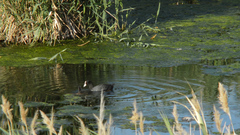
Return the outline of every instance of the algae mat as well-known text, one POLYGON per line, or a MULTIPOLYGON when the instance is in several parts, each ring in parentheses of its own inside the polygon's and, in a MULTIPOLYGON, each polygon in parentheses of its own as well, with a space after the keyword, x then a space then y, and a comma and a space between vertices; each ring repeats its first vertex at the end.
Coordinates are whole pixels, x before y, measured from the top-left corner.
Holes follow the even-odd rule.
MULTIPOLYGON (((166 17, 161 9, 160 18, 166 18, 151 26, 158 29, 158 31, 148 31, 148 35, 145 34, 138 31, 132 31, 131 38, 137 39, 141 36, 143 36, 141 42, 146 43, 158 44, 160 46, 147 48, 141 47, 129 47, 126 42, 113 42, 109 41, 99 42, 92 42, 80 47, 76 45, 82 44, 79 40, 69 41, 63 41, 58 45, 54 47, 42 47, 44 46, 34 47, 18 46, 14 45, 9 47, 1 48, 0 51, 0 66, 30 66, 61 63, 72 64, 89 63, 116 64, 136 66, 145 66, 164 67, 175 66, 188 63, 198 62, 204 60, 213 60, 239 58, 240 56, 239 40, 240 34, 240 7, 239 9, 240 2, 234 2, 231 6, 227 5, 229 7, 218 12, 198 12, 199 14, 191 15, 186 15, 180 19, 178 17, 174 18, 166 17), (55 55, 67 48, 67 50, 59 54, 62 55, 55 55), (154 39, 150 39, 153 35, 157 35, 154 39), (48 60, 54 56, 57 59, 48 60)), ((198 10, 202 5, 184 5, 184 10, 189 7, 188 11, 198 10)), ((169 7, 174 8, 175 5, 168 5, 169 7)))

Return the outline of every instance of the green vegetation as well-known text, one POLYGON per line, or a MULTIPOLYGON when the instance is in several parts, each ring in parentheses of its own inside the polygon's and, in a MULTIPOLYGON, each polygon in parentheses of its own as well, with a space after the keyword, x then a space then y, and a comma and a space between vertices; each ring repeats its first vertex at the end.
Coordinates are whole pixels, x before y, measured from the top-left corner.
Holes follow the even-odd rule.
POLYGON ((3 18, 0 22, 0 30, 1 40, 3 40, 7 43, 17 43, 30 44, 34 45, 34 43, 39 42, 47 43, 51 45, 55 45, 57 40, 65 39, 70 38, 75 38, 86 37, 91 34, 101 38, 105 37, 109 37, 108 34, 113 34, 119 27, 119 13, 124 11, 128 11, 128 9, 123 9, 123 3, 119 0, 112 1, 102 0, 77 0, 67 1, 45 0, 41 1, 35 0, 24 0, 20 1, 16 0, 12 0, 8 1, 2 0, 0 6, 0 16, 3 18), (116 9, 111 11, 108 9, 116 9), (114 13, 110 12, 114 11, 114 13))
MULTIPOLYGON (((239 38, 239 10, 235 7, 233 7, 222 14, 203 14, 188 18, 170 20, 163 22, 158 22, 152 26, 148 25, 144 22, 136 26, 134 26, 135 21, 130 24, 121 32, 120 31, 116 32, 117 38, 121 40, 116 41, 114 40, 109 40, 104 42, 100 42, 95 38, 102 37, 98 33, 94 39, 87 39, 92 41, 86 45, 84 45, 82 40, 67 40, 63 41, 54 48, 48 46, 44 47, 36 42, 37 48, 28 48, 24 46, 20 47, 15 47, 1 48, 0 53, 0 66, 27 66, 42 65, 52 63, 56 64, 56 61, 48 61, 52 56, 57 56, 57 63, 75 64, 84 63, 122 64, 134 66, 137 65, 143 65, 161 67, 184 64, 194 61, 201 61, 207 65, 219 66, 229 59, 240 57, 239 38), (67 48, 69 49, 57 55, 56 54, 67 48)), ((237 68, 229 67, 222 67, 219 71, 223 72, 237 70, 237 68)), ((155 13, 160 11, 160 6, 155 9, 155 13)), ((190 12, 195 9, 188 8, 189 13, 190 12)), ((129 14, 130 10, 126 10, 126 15, 129 14)), ((103 33, 112 33, 105 30, 103 33)), ((119 12, 123 10, 119 6, 119 12)), ((156 15, 162 16, 161 11, 160 13, 156 15)), ((198 5, 192 5, 194 6, 198 7, 198 5)))

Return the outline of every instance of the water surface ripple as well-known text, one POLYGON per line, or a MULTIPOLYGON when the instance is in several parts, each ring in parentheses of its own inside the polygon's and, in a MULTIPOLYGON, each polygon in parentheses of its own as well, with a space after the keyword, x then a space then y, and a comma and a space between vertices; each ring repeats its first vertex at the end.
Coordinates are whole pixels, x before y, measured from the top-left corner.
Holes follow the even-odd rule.
MULTIPOLYGON (((173 108, 173 100, 189 106, 185 97, 176 92, 180 92, 191 98, 191 87, 195 91, 197 96, 202 100, 206 120, 211 132, 217 132, 213 118, 213 112, 212 105, 215 104, 219 108, 217 87, 218 82, 222 82, 228 91, 229 99, 229 104, 233 119, 239 117, 239 110, 240 108, 238 104, 239 100, 239 77, 237 74, 231 77, 219 76, 214 76, 202 73, 202 66, 197 64, 193 65, 185 65, 174 67, 166 67, 162 68, 152 67, 141 67, 114 65, 94 64, 81 64, 79 65, 57 65, 62 68, 56 68, 55 65, 48 65, 36 67, 0 67, 0 89, 1 93, 8 97, 11 103, 14 104, 18 101, 22 101, 26 103, 33 102, 41 102, 54 104, 54 109, 56 109, 56 116, 59 121, 63 115, 78 115, 85 118, 94 119, 91 113, 95 113, 99 103, 96 96, 87 95, 83 99, 79 100, 75 96, 68 98, 66 95, 76 93, 78 86, 82 86, 85 80, 92 80, 94 84, 107 83, 114 84, 114 93, 106 94, 106 112, 113 114, 114 124, 114 133, 118 135, 128 132, 130 135, 135 132, 129 128, 133 127, 129 119, 131 117, 133 108, 132 103, 136 98, 137 102, 138 110, 143 112, 145 119, 146 129, 153 128, 162 134, 168 134, 159 114, 159 110, 163 111, 172 122, 174 118, 171 113, 173 108), (75 102, 77 106, 69 106, 70 102, 75 102), (66 111, 71 109, 71 113, 66 111)), ((180 120, 185 128, 189 128, 189 123, 180 119, 186 116, 190 116, 189 112, 182 106, 177 105, 180 120)), ((46 113, 50 113, 52 107, 42 106, 36 106, 45 111, 46 113)), ((224 121, 228 122, 227 116, 220 109, 224 121)), ((239 129, 240 121, 234 121, 235 128, 239 129)), ((192 122, 193 127, 197 125, 196 122, 192 122)), ((87 88, 82 89, 86 90, 87 88)))

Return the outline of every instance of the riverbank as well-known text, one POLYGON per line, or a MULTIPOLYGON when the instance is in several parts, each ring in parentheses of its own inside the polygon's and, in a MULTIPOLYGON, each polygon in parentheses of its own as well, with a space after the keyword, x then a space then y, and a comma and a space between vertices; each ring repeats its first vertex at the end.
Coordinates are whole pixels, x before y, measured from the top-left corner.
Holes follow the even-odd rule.
MULTIPOLYGON (((160 20, 166 16, 163 2, 161 6, 161 11, 158 19, 158 23, 151 27, 157 27, 158 32, 154 31, 148 32, 148 36, 138 30, 132 31, 132 34, 129 34, 131 39, 135 38, 137 40, 142 34, 142 43, 158 44, 157 47, 150 46, 147 48, 139 46, 133 47, 127 46, 127 42, 106 41, 102 42, 97 42, 92 39, 91 42, 85 45, 81 46, 82 42, 78 40, 63 41, 54 47, 38 45, 34 47, 18 46, 17 45, 1 48, 0 53, 0 66, 30 66, 61 63, 71 64, 90 63, 113 64, 136 66, 143 66, 166 67, 175 66, 183 64, 202 61, 211 65, 215 61, 233 59, 240 57, 239 39, 240 33, 239 34, 240 26, 240 13, 239 2, 228 4, 225 5, 230 7, 226 9, 219 9, 217 6, 215 9, 222 10, 222 12, 212 12, 207 11, 203 14, 200 15, 201 11, 197 11, 201 6, 205 9, 202 5, 194 5, 190 4, 182 5, 168 5, 171 9, 176 8, 176 12, 181 11, 180 6, 184 6, 185 10, 192 10, 197 14, 189 16, 187 11, 183 11, 187 14, 180 19, 172 17, 173 13, 166 18, 172 18, 164 21, 160 20), (57 60, 48 61, 52 56, 67 48, 69 49, 62 53, 63 62, 58 55, 57 60), (46 59, 37 59, 43 57, 46 59)), ((224 2, 222 2, 220 6, 223 6, 224 2)), ((214 9, 208 9, 214 11, 214 9)))

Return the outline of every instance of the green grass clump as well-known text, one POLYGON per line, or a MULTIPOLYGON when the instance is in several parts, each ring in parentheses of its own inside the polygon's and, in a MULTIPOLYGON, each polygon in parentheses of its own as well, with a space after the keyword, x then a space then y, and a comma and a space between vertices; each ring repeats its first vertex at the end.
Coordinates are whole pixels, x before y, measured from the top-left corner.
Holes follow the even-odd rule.
POLYGON ((86 37, 91 34, 100 35, 100 37, 106 36, 109 32, 113 32, 117 29, 119 21, 117 16, 123 8, 123 3, 119 0, 112 1, 102 0, 83 0, 75 1, 77 0, 68 1, 46 0, 41 1, 35 0, 11 0, 7 1, 3 0, 0 5, 0 14, 2 18, 2 21, 0 21, 0 30, 1 40, 3 40, 7 43, 17 43, 30 44, 34 45, 34 43, 39 42, 47 43, 51 45, 55 45, 56 41, 61 39, 74 38, 86 37), (108 11, 111 6, 115 6, 115 11, 108 11), (115 14, 110 12, 115 12, 115 14))

